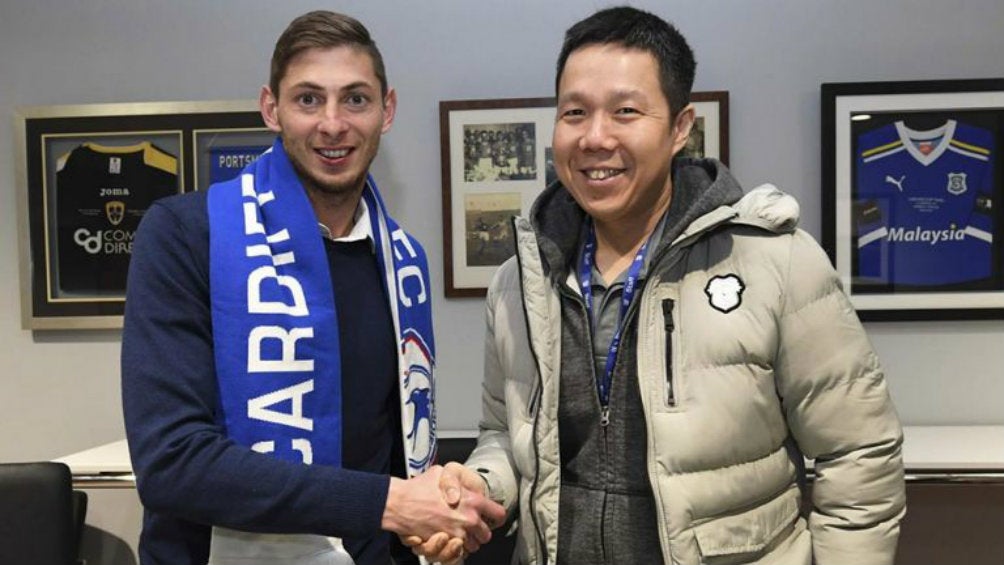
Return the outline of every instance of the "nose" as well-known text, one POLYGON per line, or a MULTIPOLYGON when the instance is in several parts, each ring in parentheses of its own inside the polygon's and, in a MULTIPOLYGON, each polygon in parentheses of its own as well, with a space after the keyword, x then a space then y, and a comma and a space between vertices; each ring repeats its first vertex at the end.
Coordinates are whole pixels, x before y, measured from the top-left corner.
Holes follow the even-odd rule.
POLYGON ((612 134, 612 124, 609 116, 598 111, 588 118, 584 125, 585 128, 579 141, 579 146, 582 151, 597 151, 604 150, 609 151, 616 148, 616 139, 612 134))
POLYGON ((341 110, 338 106, 337 102, 333 101, 326 105, 320 120, 317 125, 318 131, 324 135, 336 138, 340 136, 347 130, 349 126, 341 110))

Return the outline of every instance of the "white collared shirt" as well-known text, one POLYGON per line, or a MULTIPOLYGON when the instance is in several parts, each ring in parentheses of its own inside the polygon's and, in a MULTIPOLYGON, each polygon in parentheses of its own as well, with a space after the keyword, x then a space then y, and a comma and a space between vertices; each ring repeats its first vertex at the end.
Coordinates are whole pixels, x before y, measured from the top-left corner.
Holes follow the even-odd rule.
POLYGON ((364 199, 360 199, 353 218, 353 225, 348 235, 340 237, 332 237, 331 231, 325 224, 318 222, 319 229, 323 237, 332 241, 339 242, 350 242, 368 239, 372 251, 374 239, 369 216, 368 207, 364 199))

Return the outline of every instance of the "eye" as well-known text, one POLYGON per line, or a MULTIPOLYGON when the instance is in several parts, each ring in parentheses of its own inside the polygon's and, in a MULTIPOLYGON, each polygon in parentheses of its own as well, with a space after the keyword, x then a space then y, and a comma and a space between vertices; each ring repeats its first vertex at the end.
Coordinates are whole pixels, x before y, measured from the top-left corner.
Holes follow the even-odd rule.
POLYGON ((299 104, 305 106, 315 106, 322 102, 321 101, 320 97, 313 93, 308 92, 299 95, 296 99, 299 104))
POLYGON ((369 104, 370 100, 368 96, 360 93, 354 93, 349 95, 345 98, 345 102, 348 106, 353 107, 360 108, 364 107, 369 104))
POLYGON ((622 107, 617 109, 615 113, 618 115, 627 115, 638 114, 639 112, 638 110, 632 107, 622 107))
POLYGON ((579 118, 585 115, 585 111, 580 108, 569 108, 562 111, 560 115, 560 119, 574 119, 579 118))

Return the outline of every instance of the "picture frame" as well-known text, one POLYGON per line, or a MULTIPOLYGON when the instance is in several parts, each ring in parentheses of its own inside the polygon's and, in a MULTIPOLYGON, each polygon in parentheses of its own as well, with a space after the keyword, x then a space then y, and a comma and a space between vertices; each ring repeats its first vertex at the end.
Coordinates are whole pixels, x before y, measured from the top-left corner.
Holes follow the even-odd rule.
MULTIPOLYGON (((556 180, 550 148, 555 119, 556 102, 553 97, 529 98, 440 101, 440 118, 445 294, 448 298, 485 296, 490 280, 498 266, 515 252, 510 217, 528 214, 534 201, 547 185, 556 180)), ((698 119, 692 137, 693 143, 683 150, 687 155, 714 157, 728 164, 728 94, 725 90, 691 93, 698 119)))
POLYGON ((868 321, 1004 319, 1004 210, 1000 205, 1004 195, 1004 79, 968 79, 964 80, 831 83, 821 84, 822 212, 822 243, 860 319, 868 321))
POLYGON ((133 237, 143 214, 156 199, 198 189, 237 174, 244 165, 271 145, 275 135, 265 127, 255 101, 221 101, 217 102, 165 102, 19 107, 15 115, 19 250, 22 329, 34 330, 116 329, 122 326, 126 278, 133 237))
POLYGON ((729 129, 728 125, 729 109, 729 95, 727 91, 701 91, 691 93, 690 101, 695 108, 696 117, 687 146, 680 152, 685 156, 696 157, 709 157, 717 159, 728 167, 729 161, 729 129))

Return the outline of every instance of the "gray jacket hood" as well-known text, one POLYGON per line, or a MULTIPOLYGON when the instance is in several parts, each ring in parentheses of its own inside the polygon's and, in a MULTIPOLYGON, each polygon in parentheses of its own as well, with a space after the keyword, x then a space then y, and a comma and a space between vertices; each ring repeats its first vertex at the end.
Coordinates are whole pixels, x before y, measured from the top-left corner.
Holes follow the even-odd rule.
MULTIPOLYGON (((692 236, 726 222, 743 223, 778 233, 791 233, 797 225, 799 214, 797 201, 771 185, 762 185, 744 195, 739 183, 724 164, 714 159, 677 158, 673 168, 673 194, 666 227, 655 250, 656 254, 679 239, 692 236)), ((585 213, 559 181, 548 186, 535 202, 531 211, 530 220, 537 234, 545 269, 551 277, 563 280, 577 254, 585 213)))

